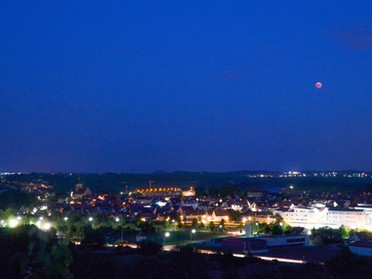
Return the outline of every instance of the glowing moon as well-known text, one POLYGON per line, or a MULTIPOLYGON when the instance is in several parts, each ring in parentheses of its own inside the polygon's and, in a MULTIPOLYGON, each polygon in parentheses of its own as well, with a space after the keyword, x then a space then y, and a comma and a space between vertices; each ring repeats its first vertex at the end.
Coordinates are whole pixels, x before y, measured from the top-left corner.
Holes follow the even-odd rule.
POLYGON ((322 88, 322 83, 320 82, 316 82, 315 85, 315 87, 319 89, 322 88))

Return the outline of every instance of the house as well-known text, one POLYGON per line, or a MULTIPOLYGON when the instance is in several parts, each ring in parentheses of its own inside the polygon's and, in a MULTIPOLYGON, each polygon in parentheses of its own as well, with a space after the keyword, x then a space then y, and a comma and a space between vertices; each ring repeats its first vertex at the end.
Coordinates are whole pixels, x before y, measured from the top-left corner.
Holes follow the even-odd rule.
POLYGON ((148 222, 148 221, 156 219, 156 215, 153 212, 147 211, 143 212, 139 212, 136 216, 136 218, 144 222, 148 222))
POLYGON ((212 221, 215 222, 221 222, 222 218, 224 221, 228 221, 229 220, 229 216, 230 210, 224 210, 219 208, 215 208, 217 209, 207 211, 202 217, 203 221, 208 223, 212 221))
POLYGON ((181 220, 186 221, 191 221, 195 218, 197 219, 201 219, 203 215, 204 211, 202 211, 195 209, 191 206, 180 206, 176 211, 180 216, 181 220))
POLYGON ((190 197, 190 198, 183 200, 182 199, 179 205, 183 207, 184 206, 190 206, 194 208, 192 209, 196 209, 198 206, 198 200, 196 198, 190 197))
POLYGON ((364 232, 356 232, 348 238, 348 242, 353 243, 351 242, 362 241, 367 241, 372 240, 372 233, 364 232))

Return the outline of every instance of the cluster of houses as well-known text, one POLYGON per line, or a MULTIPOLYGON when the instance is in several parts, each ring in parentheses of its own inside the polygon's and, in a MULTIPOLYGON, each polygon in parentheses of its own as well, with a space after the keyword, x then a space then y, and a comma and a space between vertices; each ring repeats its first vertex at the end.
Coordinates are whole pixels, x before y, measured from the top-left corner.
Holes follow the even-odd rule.
POLYGON ((59 203, 60 211, 67 212, 84 212, 92 215, 96 213, 105 213, 115 215, 126 215, 127 220, 132 220, 139 219, 143 221, 175 221, 176 218, 184 222, 192 221, 195 217, 198 221, 206 224, 212 221, 214 222, 229 221, 230 214, 235 211, 247 213, 250 205, 246 200, 240 199, 227 199, 225 200, 205 197, 201 198, 196 197, 193 187, 186 191, 182 191, 178 188, 161 188, 159 189, 153 188, 153 191, 139 191, 123 198, 106 194, 104 195, 93 194, 88 188, 83 187, 81 183, 77 183, 75 189, 68 197, 59 198, 59 203))
MULTIPOLYGON (((182 222, 191 223, 195 219, 200 223, 207 225, 211 222, 218 224, 222 222, 229 224, 253 224, 257 222, 271 223, 276 220, 275 216, 279 215, 283 218, 283 222, 294 227, 302 227, 309 231, 313 228, 325 227, 338 228, 342 226, 352 229, 364 229, 372 232, 372 192, 354 193, 339 193, 335 194, 302 192, 274 193, 259 191, 248 192, 243 196, 217 197, 197 196, 193 187, 183 191, 177 187, 142 189, 121 196, 105 194, 96 194, 79 182, 68 196, 58 197, 57 203, 51 202, 49 198, 53 196, 53 187, 45 181, 34 182, 11 184, 2 183, 2 191, 20 187, 26 191, 36 193, 47 205, 49 211, 58 211, 63 214, 78 213, 89 215, 94 215, 98 213, 103 213, 115 217, 125 216, 127 220, 157 221, 182 222)), ((363 255, 371 256, 372 252, 371 242, 364 239, 353 239, 349 246, 352 252, 363 255)), ((239 246, 244 245, 255 245, 252 243, 239 242, 239 246)), ((295 240, 308 240, 307 236, 295 240)), ((285 239, 286 243, 293 241, 285 239)), ((281 238, 274 241, 284 240, 281 238)))
POLYGON ((79 182, 75 186, 68 196, 58 198, 58 204, 52 207, 48 197, 53 196, 53 187, 45 181, 40 180, 33 182, 20 182, 16 185, 9 184, 2 192, 12 187, 21 188, 29 192, 37 193, 39 198, 47 203, 49 208, 53 208, 61 212, 80 212, 89 214, 102 213, 114 215, 125 215, 129 220, 139 218, 143 220, 161 221, 174 219, 178 216, 183 222, 190 222, 195 218, 200 222, 207 224, 211 222, 228 222, 239 221, 244 223, 248 221, 254 221, 270 223, 276 219, 272 218, 277 214, 281 216, 284 222, 294 227, 303 227, 309 230, 313 228, 325 227, 338 228, 342 226, 353 229, 364 229, 372 231, 372 192, 354 193, 338 193, 334 194, 324 193, 297 192, 293 191, 289 193, 274 193, 259 191, 252 191, 243 196, 217 197, 197 196, 193 187, 183 191, 177 187, 139 189, 129 195, 121 196, 96 194, 79 182), (235 219, 230 216, 237 216, 235 219))
POLYGON ((46 199, 54 194, 53 193, 54 187, 48 183, 48 182, 41 179, 39 179, 33 182, 15 181, 7 181, 6 179, 2 178, 1 177, 0 184, 0 193, 4 193, 5 192, 15 190, 20 190, 35 194, 38 196, 39 200, 46 199))
POLYGON ((343 225, 348 228, 372 230, 372 193, 337 194, 293 193, 284 195, 276 193, 262 192, 248 192, 246 196, 238 196, 222 198, 218 197, 196 197, 193 187, 183 192, 178 188, 153 188, 149 190, 141 190, 122 198, 115 196, 94 194, 79 182, 70 196, 59 201, 64 210, 81 211, 93 214, 97 212, 116 214, 125 214, 128 219, 140 218, 147 221, 151 220, 156 221, 173 220, 177 215, 184 223, 196 219, 200 222, 207 224, 211 222, 230 222, 237 221, 244 222, 254 221, 270 223, 275 220, 273 216, 277 214, 281 216, 284 222, 294 227, 303 227, 309 229, 328 226, 334 228, 338 228, 343 225), (231 215, 239 217, 232 219, 231 215), (240 212, 237 215, 233 213, 240 212))

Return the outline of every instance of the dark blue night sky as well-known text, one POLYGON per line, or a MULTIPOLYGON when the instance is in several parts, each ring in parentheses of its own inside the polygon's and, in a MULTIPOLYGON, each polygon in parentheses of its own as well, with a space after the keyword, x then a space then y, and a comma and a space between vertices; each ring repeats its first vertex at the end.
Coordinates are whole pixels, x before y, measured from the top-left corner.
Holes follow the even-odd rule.
POLYGON ((336 170, 349 169, 372 170, 372 1, 339 1, 333 0, 289 1, 89 1, 3 1, 0 10, 0 171, 149 172, 160 170, 220 171, 241 170, 336 170), (321 89, 314 87, 317 81, 324 83, 321 89))

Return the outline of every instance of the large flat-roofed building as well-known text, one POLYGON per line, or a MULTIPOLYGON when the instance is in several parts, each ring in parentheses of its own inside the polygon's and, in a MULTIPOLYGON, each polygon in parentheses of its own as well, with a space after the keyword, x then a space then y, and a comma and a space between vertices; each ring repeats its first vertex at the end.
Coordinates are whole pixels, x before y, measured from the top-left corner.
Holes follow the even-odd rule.
POLYGON ((243 251, 248 252, 260 252, 267 251, 266 244, 267 243, 263 240, 255 238, 241 238, 229 237, 227 238, 223 238, 222 240, 221 247, 226 250, 235 251, 239 251, 239 252, 243 251))
POLYGON ((310 229, 314 227, 319 227, 319 224, 327 223, 327 214, 328 208, 319 208, 313 207, 315 208, 299 207, 291 207, 288 211, 284 211, 280 213, 285 222, 292 226, 297 226, 304 227, 310 229))
POLYGON ((363 229, 372 230, 372 210, 368 207, 343 208, 333 207, 325 207, 321 208, 315 207, 297 207, 295 206, 286 211, 276 211, 276 213, 280 214, 284 221, 291 226, 300 226, 309 229, 323 227, 327 226, 333 228, 339 228, 341 225, 352 229, 363 229))
POLYGON ((332 227, 339 227, 343 225, 353 229, 360 228, 364 228, 365 224, 365 214, 364 210, 360 209, 342 208, 330 208, 327 213, 327 224, 332 227))
POLYGON ((372 257, 372 241, 358 241, 349 245, 349 248, 352 253, 362 256, 365 256, 372 257))
POLYGON ((290 235, 270 236, 264 236, 256 237, 257 240, 263 240, 266 242, 266 246, 268 247, 287 246, 292 246, 296 245, 301 246, 307 246, 310 244, 310 240, 309 236, 305 234, 300 234, 302 235, 290 235))

